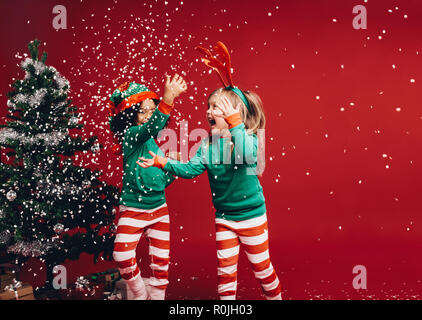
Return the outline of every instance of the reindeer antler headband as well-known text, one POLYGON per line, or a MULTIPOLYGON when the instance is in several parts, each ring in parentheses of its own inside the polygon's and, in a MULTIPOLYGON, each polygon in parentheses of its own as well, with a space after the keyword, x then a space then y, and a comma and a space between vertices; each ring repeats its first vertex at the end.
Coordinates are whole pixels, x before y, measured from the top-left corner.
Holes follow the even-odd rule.
POLYGON ((201 59, 205 64, 213 70, 217 72, 218 77, 226 89, 233 91, 242 101, 251 113, 251 109, 249 103, 245 95, 239 88, 234 86, 231 73, 231 60, 230 55, 226 46, 220 41, 218 41, 215 47, 217 54, 222 57, 223 61, 218 60, 215 56, 213 56, 210 50, 199 46, 195 47, 195 49, 207 57, 201 59))

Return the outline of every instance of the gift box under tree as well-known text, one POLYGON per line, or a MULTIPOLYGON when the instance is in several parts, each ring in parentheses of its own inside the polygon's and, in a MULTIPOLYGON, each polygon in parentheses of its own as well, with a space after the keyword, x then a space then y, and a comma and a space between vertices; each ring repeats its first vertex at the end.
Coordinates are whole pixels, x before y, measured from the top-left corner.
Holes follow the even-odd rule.
POLYGON ((4 274, 0 275, 0 290, 2 290, 7 286, 13 283, 14 278, 15 280, 15 275, 14 275, 10 273, 6 273, 8 274, 4 274))
POLYGON ((113 291, 115 287, 115 283, 121 278, 118 269, 113 269, 97 273, 90 275, 91 282, 104 284, 104 290, 109 292, 113 291))
POLYGON ((6 286, 0 293, 0 300, 34 300, 33 289, 31 285, 27 283, 23 283, 14 279, 12 283, 6 286))
POLYGON ((60 295, 61 299, 66 300, 102 300, 104 295, 104 283, 94 283, 85 278, 86 277, 80 276, 82 277, 78 277, 77 281, 72 285, 66 289, 60 289, 60 295))
POLYGON ((6 263, 4 264, 0 264, 0 291, 3 291, 4 288, 9 285, 13 283, 13 280, 17 277, 18 273, 16 270, 16 266, 11 264, 6 263))

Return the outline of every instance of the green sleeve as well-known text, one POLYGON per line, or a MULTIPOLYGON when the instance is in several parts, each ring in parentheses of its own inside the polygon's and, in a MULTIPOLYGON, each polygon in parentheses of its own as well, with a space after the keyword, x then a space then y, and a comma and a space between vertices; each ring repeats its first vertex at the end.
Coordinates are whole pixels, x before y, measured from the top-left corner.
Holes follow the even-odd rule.
POLYGON ((232 138, 231 138, 234 145, 235 151, 235 163, 239 163, 244 164, 242 163, 252 164, 257 162, 257 158, 258 142, 257 136, 254 134, 248 134, 246 131, 243 123, 235 127, 230 129, 231 134, 232 138))
POLYGON ((203 173, 206 169, 203 159, 202 152, 202 143, 195 156, 187 163, 183 163, 175 160, 169 159, 163 170, 171 174, 182 178, 189 179, 193 178, 203 173))
POLYGON ((157 107, 156 109, 150 118, 145 124, 131 127, 127 130, 124 137, 123 145, 123 149, 124 154, 129 154, 134 149, 140 145, 141 145, 151 138, 157 135, 159 131, 163 129, 169 117, 169 115, 161 113, 157 107))
POLYGON ((175 177, 170 174, 169 175, 166 171, 165 177, 166 181, 165 184, 165 188, 167 188, 175 179, 175 177))

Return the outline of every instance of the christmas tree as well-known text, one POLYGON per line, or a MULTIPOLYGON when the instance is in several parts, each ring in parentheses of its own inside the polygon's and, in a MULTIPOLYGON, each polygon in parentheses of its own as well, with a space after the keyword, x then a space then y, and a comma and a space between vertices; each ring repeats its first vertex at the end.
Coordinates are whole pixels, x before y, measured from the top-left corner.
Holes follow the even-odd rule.
POLYGON ((83 127, 79 122, 79 113, 68 97, 70 87, 69 81, 54 68, 45 64, 47 56, 45 51, 39 59, 39 40, 34 40, 28 44, 30 56, 22 62, 21 67, 25 72, 25 79, 14 81, 12 91, 8 93, 8 122, 0 128, 0 145, 2 149, 2 157, 0 165, 0 245, 19 263, 30 257, 38 257, 47 263, 47 275, 51 273, 51 268, 67 259, 77 259, 82 252, 93 254, 96 262, 100 256, 110 260, 112 255, 115 227, 113 223, 115 212, 114 206, 118 205, 119 191, 115 186, 111 186, 100 180, 102 170, 94 170, 75 164, 75 153, 85 154, 99 151, 101 147, 95 136, 84 140, 78 135, 83 127))

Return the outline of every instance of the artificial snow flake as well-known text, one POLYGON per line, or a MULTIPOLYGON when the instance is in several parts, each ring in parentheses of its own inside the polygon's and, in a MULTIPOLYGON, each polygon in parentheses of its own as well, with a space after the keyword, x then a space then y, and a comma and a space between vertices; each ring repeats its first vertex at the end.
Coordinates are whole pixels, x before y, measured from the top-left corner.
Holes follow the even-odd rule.
POLYGON ((10 108, 15 108, 16 106, 11 100, 7 100, 7 106, 10 108))
POLYGON ((83 188, 87 188, 90 187, 91 184, 89 180, 86 180, 82 181, 82 186, 83 188))
POLYGON ((17 195, 15 191, 13 190, 9 190, 7 194, 6 195, 7 200, 12 201, 14 201, 16 199, 17 195))
POLYGON ((110 225, 109 230, 110 232, 115 233, 116 233, 117 229, 117 226, 113 223, 114 224, 110 225))
POLYGON ((9 230, 2 230, 4 231, 0 232, 0 244, 4 245, 5 244, 6 244, 11 240, 12 236, 9 230))
POLYGON ((97 143, 96 143, 92 145, 91 150, 93 153, 100 151, 100 145, 97 143))
POLYGON ((64 231, 64 225, 60 223, 56 224, 53 228, 54 232, 59 235, 64 231))
POLYGON ((69 120, 69 125, 77 125, 79 121, 78 117, 72 116, 69 120))

